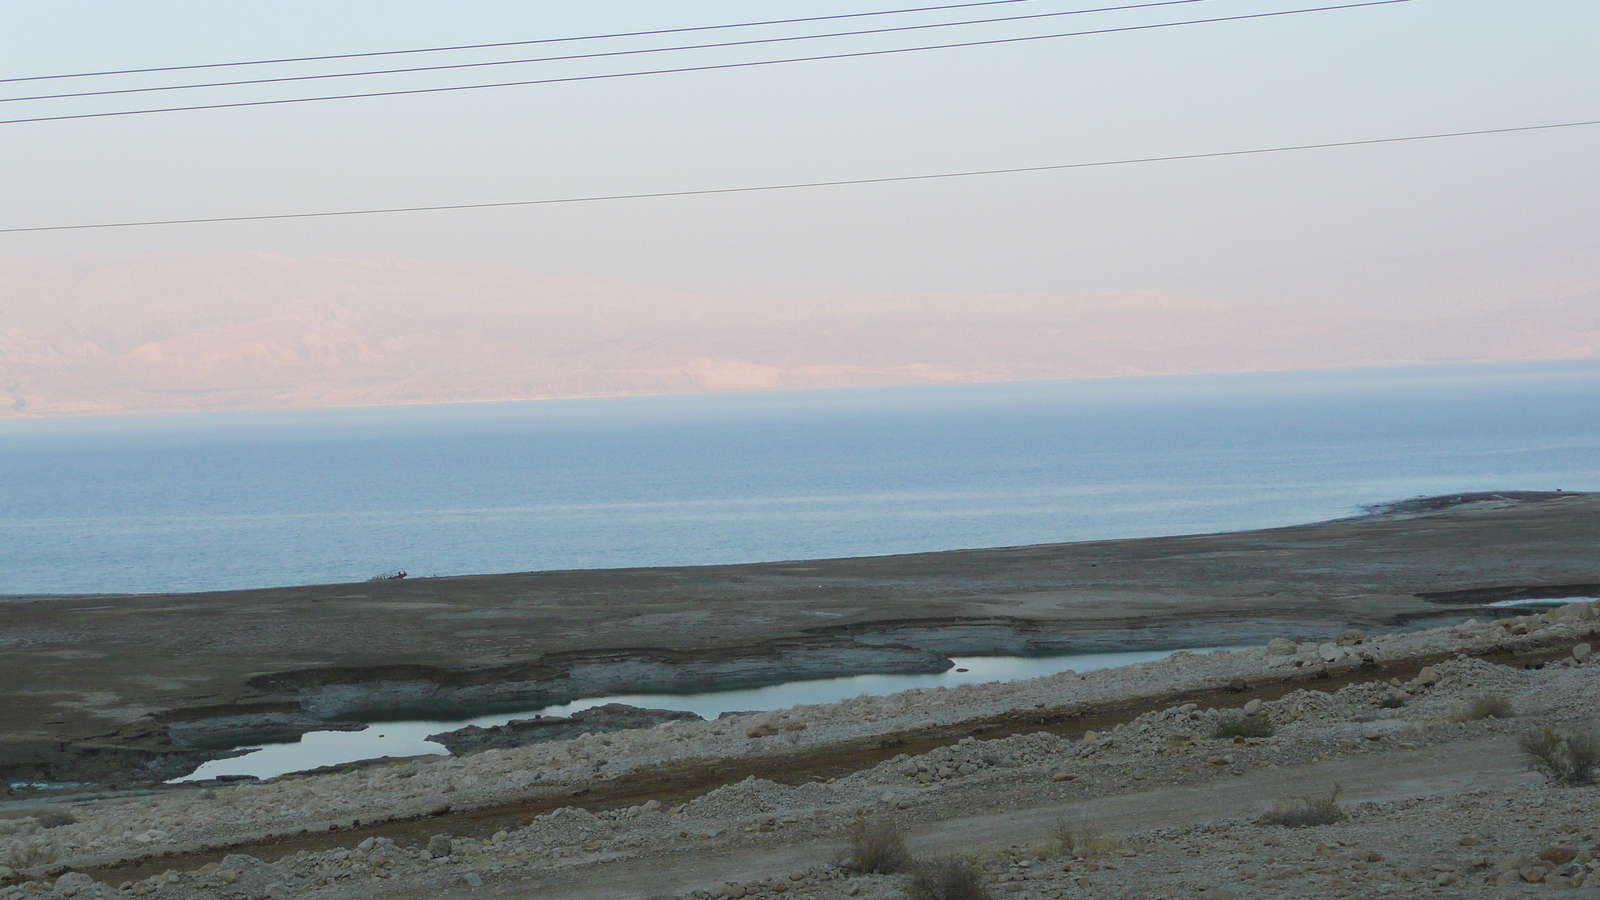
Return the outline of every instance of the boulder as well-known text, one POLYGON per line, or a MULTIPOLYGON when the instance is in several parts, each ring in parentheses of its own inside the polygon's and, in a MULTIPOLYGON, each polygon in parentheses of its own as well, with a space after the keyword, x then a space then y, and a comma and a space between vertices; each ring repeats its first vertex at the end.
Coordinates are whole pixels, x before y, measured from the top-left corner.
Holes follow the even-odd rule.
POLYGON ((1560 867, 1572 862, 1576 855, 1576 850, 1567 847, 1555 846, 1550 846, 1545 848, 1538 853, 1538 858, 1548 863, 1553 867, 1560 867))
POLYGON ((1592 655, 1592 647, 1589 643, 1585 642, 1574 646, 1572 652, 1572 658, 1576 661, 1581 663, 1587 661, 1592 655))
POLYGON ((1298 652, 1298 645, 1296 642, 1282 638, 1275 638, 1267 643, 1266 648, 1269 655, 1280 656, 1291 656, 1298 652))
POLYGON ((1421 669, 1416 679, 1417 683, 1423 686, 1430 686, 1435 685, 1440 681, 1440 677, 1436 670, 1431 666, 1426 666, 1421 669))

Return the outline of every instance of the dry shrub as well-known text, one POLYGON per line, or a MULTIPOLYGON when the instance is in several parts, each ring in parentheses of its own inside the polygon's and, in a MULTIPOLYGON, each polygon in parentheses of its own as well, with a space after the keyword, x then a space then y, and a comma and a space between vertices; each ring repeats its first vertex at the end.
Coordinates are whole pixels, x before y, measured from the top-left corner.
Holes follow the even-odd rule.
POLYGON ((1266 715, 1257 713, 1237 720, 1225 721, 1217 725, 1213 736, 1220 739, 1230 739, 1235 737, 1258 738, 1270 737, 1276 732, 1266 715))
POLYGON ((985 886, 985 880, 979 869, 971 862, 955 858, 945 858, 917 864, 906 892, 908 900, 993 900, 985 886))
POLYGON ((38 813, 36 819, 42 828, 49 829, 74 824, 79 820, 69 811, 52 809, 38 813))
POLYGON ((1333 824, 1345 820, 1347 816, 1337 801, 1343 788, 1336 783, 1327 797, 1302 797, 1287 801, 1279 801, 1272 810, 1260 817, 1258 823, 1264 825, 1276 825, 1293 828, 1308 827, 1333 824))
POLYGON ((1103 852, 1122 848, 1121 842, 1113 837, 1106 835, 1099 827, 1084 823, 1072 823, 1062 818, 1057 818, 1051 837, 1062 854, 1090 857, 1103 852))
POLYGON ((28 869, 48 865, 57 861, 60 854, 52 847, 43 845, 31 844, 12 849, 1 861, 9 868, 20 870, 28 869))
POLYGON ((1538 725, 1519 737, 1519 745, 1527 756, 1531 767, 1546 774, 1559 784, 1580 785, 1594 783, 1600 762, 1600 735, 1593 731, 1562 731, 1548 725, 1538 725))
POLYGON ((1493 718, 1504 719, 1513 717, 1514 713, 1511 701, 1502 694, 1480 694, 1469 699, 1454 717, 1456 721, 1466 722, 1493 718))
POLYGON ((858 820, 847 830, 846 843, 837 862, 840 868, 863 874, 895 874, 911 869, 912 859, 906 844, 904 830, 894 820, 858 820))

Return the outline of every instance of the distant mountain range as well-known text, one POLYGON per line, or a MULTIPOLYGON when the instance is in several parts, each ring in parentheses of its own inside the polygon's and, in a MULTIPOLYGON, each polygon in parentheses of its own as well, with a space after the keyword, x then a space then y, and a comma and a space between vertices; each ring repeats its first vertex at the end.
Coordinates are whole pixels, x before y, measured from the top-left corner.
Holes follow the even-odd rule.
POLYGON ((1600 357, 1600 283, 1534 286, 1493 302, 1409 304, 1399 297, 1390 310, 1231 303, 1139 291, 1077 295, 870 294, 809 289, 690 292, 577 277, 547 277, 505 268, 456 266, 395 258, 294 258, 258 253, 215 257, 165 256, 60 260, 0 259, 0 417, 178 410, 334 406, 1261 370, 1500 359, 1600 357))

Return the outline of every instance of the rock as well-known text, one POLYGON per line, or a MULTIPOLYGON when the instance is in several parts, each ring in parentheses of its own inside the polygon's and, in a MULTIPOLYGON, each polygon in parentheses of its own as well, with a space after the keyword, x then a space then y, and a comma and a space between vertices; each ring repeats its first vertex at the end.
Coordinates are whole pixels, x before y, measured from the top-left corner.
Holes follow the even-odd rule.
POLYGON ((1275 638, 1268 642, 1266 646, 1267 654, 1275 656, 1291 656, 1298 652, 1298 645, 1293 641, 1282 638, 1275 638))
POLYGON ((1261 710, 1263 703, 1262 699, 1257 698, 1251 700, 1244 705, 1243 711, 1246 716, 1250 716, 1258 714, 1261 710))
POLYGON ((662 805, 659 800, 651 799, 644 803, 640 808, 642 812, 649 813, 654 813, 660 811, 662 805))
POLYGON ((1481 842, 1477 837, 1471 836, 1464 836, 1457 841, 1458 845, 1463 846, 1478 846, 1481 842))
POLYGON ((1079 776, 1073 773, 1059 772, 1052 775, 1052 780, 1056 782, 1070 782, 1078 780, 1079 776))
POLYGON ((452 847, 450 838, 442 834, 436 834, 429 839, 426 849, 435 857, 442 857, 450 855, 452 851, 452 847))
POLYGON ((734 883, 729 883, 720 891, 720 896, 729 900, 740 900, 746 896, 746 889, 742 884, 734 883))
POLYGON ((1548 863, 1553 867, 1563 866, 1573 861, 1577 854, 1575 849, 1557 846, 1551 846, 1545 848, 1538 853, 1538 858, 1548 863))
POLYGON ((364 852, 368 852, 372 850, 376 843, 375 837, 369 837, 361 841, 357 846, 357 850, 364 852))
POLYGON ((1228 765, 1233 762, 1232 757, 1224 755, 1208 756, 1207 763, 1214 765, 1228 765))
POLYGON ((238 873, 231 869, 224 868, 217 872, 217 876, 224 884, 233 884, 237 879, 238 873))
POLYGON ((70 871, 60 876, 55 882, 52 888, 53 892, 63 894, 68 897, 75 895, 79 890, 95 883, 94 878, 82 872, 70 871))
POLYGON ((768 712, 756 717, 746 729, 746 736, 752 738, 758 738, 777 734, 783 730, 782 725, 784 714, 777 712, 768 712))
POLYGON ((1591 645, 1587 642, 1574 645, 1572 652, 1572 658, 1580 663, 1587 661, 1591 656, 1593 651, 1591 645))
POLYGON ((1543 881, 1546 875, 1548 870, 1541 866, 1529 866, 1521 869, 1519 873, 1522 880, 1531 883, 1538 883, 1543 881))
POLYGON ((1423 686, 1432 686, 1439 683, 1440 677, 1436 670, 1431 666, 1425 666, 1420 671, 1416 679, 1417 683, 1423 686))
POLYGON ((1345 651, 1337 645, 1331 642, 1320 645, 1317 649, 1318 656, 1324 661, 1329 662, 1336 661, 1344 655, 1345 651))
POLYGON ((475 888, 482 886, 483 882, 481 876, 476 872, 469 871, 464 874, 463 878, 467 885, 475 888))
POLYGON ((1364 633, 1358 630, 1351 629, 1342 632, 1336 639, 1336 643, 1342 646, 1358 645, 1364 643, 1366 640, 1364 633))

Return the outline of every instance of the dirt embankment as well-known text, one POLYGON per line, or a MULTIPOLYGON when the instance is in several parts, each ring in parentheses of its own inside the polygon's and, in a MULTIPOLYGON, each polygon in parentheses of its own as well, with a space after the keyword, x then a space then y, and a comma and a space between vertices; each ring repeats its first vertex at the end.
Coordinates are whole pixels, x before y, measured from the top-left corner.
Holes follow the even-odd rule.
POLYGON ((221 747, 249 740, 281 739, 351 717, 534 706, 618 691, 680 691, 826 675, 940 671, 951 653, 1040 653, 1247 643, 1440 621, 1498 599, 1588 593, 1600 580, 1600 495, 1507 493, 1436 498, 1349 520, 1253 532, 732 566, 532 573, 191 594, 6 599, 0 642, 0 774, 15 779, 130 783, 178 775, 221 747))

